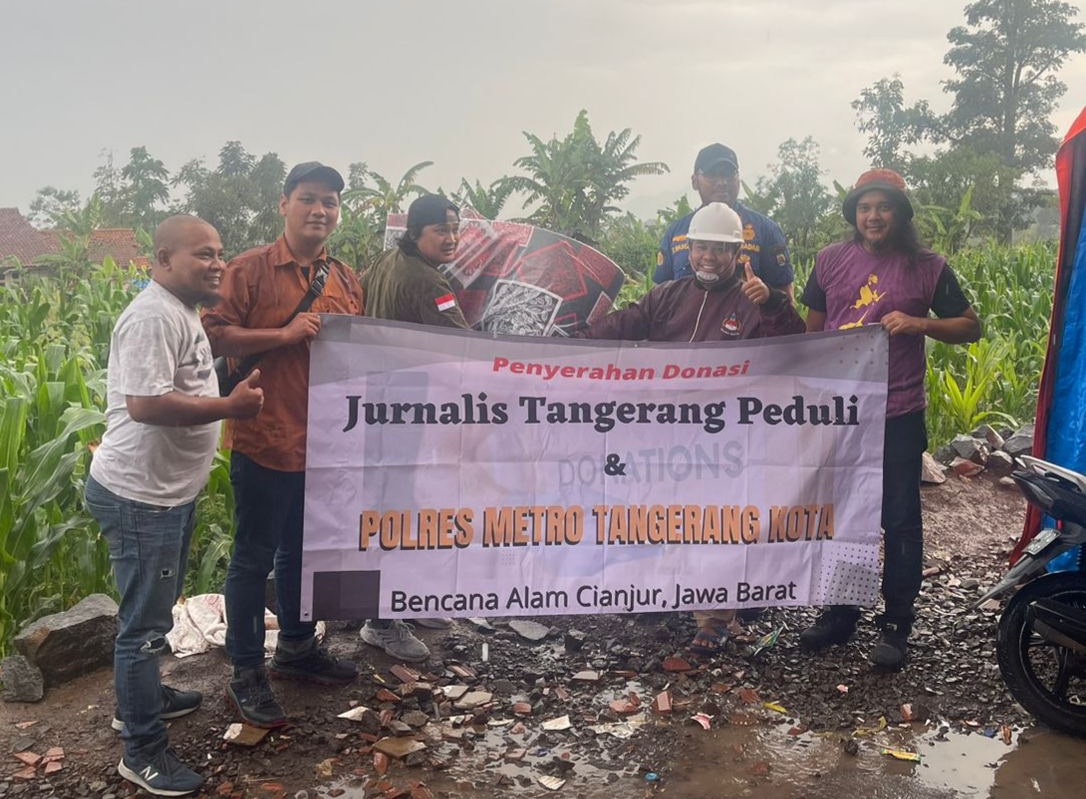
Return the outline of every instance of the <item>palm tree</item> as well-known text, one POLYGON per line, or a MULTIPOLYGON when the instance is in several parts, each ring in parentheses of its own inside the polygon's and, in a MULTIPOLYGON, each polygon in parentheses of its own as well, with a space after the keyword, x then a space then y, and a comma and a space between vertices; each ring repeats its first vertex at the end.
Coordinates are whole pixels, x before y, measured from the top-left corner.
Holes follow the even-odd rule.
POLYGON ((585 211, 586 218, 597 227, 601 226, 606 217, 618 211, 611 203, 624 199, 630 192, 628 184, 638 177, 664 174, 670 170, 664 162, 652 162, 636 163, 636 153, 641 141, 641 136, 633 136, 631 129, 627 128, 619 132, 610 132, 596 159, 596 169, 593 174, 592 189, 588 196, 585 211))
POLYGON ((491 183, 489 187, 483 187, 480 181, 476 179, 474 187, 466 179, 462 179, 459 191, 452 196, 460 206, 470 207, 486 219, 493 220, 499 217, 506 202, 514 190, 508 178, 502 178, 491 183))
POLYGON ((416 183, 417 176, 424 169, 432 165, 433 161, 422 161, 409 168, 394 187, 388 179, 362 165, 352 165, 352 181, 362 178, 367 183, 372 179, 374 186, 364 184, 343 193, 343 201, 357 211, 364 206, 369 208, 382 222, 389 213, 402 213, 405 200, 412 195, 419 195, 429 193, 426 188, 416 183))
POLYGON ((518 159, 513 164, 529 174, 506 178, 507 185, 526 195, 525 206, 539 203, 528 220, 545 227, 591 237, 598 236, 606 218, 618 210, 612 203, 627 196, 630 182, 639 176, 661 174, 670 170, 663 162, 634 163, 640 140, 629 128, 609 133, 602 146, 592 133, 586 110, 582 110, 575 121, 573 131, 560 140, 555 136, 545 142, 534 134, 523 132, 532 149, 532 154, 518 159))
POLYGON ((527 219, 549 229, 566 229, 576 222, 573 213, 576 197, 584 192, 588 185, 586 171, 571 133, 562 140, 553 137, 547 143, 534 134, 523 132, 534 152, 516 160, 514 166, 527 171, 529 175, 508 177, 507 181, 514 191, 526 194, 524 206, 538 202, 539 206, 527 219))

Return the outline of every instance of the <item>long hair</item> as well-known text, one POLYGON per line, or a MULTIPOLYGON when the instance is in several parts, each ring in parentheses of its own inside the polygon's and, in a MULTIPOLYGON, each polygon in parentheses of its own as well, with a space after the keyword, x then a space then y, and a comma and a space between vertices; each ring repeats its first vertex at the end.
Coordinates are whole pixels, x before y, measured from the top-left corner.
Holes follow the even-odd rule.
POLYGON ((403 236, 401 236, 398 242, 399 249, 406 255, 414 257, 420 257, 417 242, 422 233, 422 226, 408 226, 403 236))

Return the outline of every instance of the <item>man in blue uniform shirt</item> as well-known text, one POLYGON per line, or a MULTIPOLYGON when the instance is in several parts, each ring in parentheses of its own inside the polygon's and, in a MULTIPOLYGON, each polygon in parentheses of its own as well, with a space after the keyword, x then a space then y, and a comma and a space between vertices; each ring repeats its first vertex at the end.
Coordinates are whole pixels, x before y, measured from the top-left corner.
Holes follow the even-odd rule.
MULTIPOLYGON (((703 206, 713 202, 724 202, 738 213, 743 224, 743 241, 739 257, 739 269, 744 269, 746 263, 750 263, 754 273, 769 286, 783 291, 794 301, 794 276, 785 238, 779 226, 770 219, 742 205, 738 200, 740 184, 737 156, 732 150, 718 142, 704 147, 697 156, 692 177, 692 186, 699 194, 703 206)), ((653 279, 656 284, 689 276, 691 272, 687 234, 693 212, 673 223, 664 234, 653 279)))

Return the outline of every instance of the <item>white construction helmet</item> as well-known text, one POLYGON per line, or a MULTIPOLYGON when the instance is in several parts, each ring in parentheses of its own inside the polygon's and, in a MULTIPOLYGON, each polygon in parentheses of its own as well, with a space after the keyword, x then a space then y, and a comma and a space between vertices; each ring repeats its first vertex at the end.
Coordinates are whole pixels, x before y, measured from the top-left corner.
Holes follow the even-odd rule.
POLYGON ((742 223, 738 214, 725 203, 717 202, 712 202, 703 207, 695 213, 691 221, 687 235, 687 240, 696 240, 735 243, 742 243, 743 239, 742 230, 742 223))

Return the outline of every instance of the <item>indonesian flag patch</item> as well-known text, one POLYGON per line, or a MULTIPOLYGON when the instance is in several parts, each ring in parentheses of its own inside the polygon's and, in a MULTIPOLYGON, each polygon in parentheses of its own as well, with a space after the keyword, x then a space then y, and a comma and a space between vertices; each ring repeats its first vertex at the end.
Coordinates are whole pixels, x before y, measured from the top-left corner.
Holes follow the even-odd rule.
POLYGON ((456 302, 454 294, 449 293, 435 299, 435 303, 438 311, 443 312, 456 307, 456 302))
POLYGON ((731 336, 739 336, 742 331, 742 324, 734 313, 722 321, 721 331, 725 334, 731 336))

